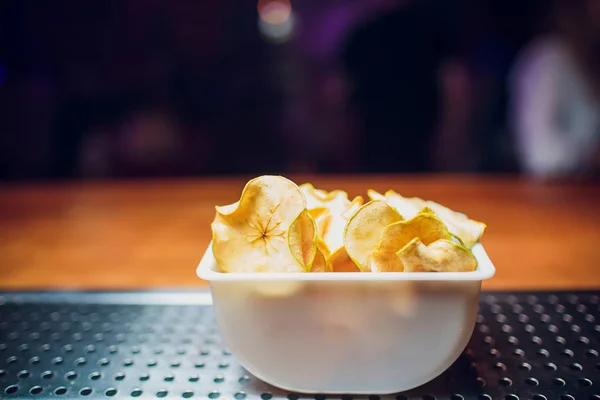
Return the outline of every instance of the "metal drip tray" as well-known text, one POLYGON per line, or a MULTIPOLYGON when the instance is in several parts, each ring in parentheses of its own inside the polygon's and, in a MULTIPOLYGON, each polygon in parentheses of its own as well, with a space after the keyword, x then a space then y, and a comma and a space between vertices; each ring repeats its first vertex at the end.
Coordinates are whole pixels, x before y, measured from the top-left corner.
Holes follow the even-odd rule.
POLYGON ((0 398, 130 398, 273 399, 420 399, 424 400, 499 399, 515 400, 522 399, 600 399, 600 292, 544 293, 484 293, 481 298, 478 322, 466 352, 443 375, 422 387, 409 392, 387 396, 333 396, 290 393, 269 386, 247 373, 223 346, 215 323, 208 292, 180 293, 0 293, 0 398))

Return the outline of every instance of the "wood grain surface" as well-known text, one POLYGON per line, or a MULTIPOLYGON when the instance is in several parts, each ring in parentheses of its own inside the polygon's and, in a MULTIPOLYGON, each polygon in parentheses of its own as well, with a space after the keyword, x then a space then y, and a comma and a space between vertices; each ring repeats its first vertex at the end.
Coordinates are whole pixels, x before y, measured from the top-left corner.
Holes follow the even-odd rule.
MULTIPOLYGON (((207 286, 195 276, 195 269, 211 238, 210 223, 214 215, 214 205, 236 202, 248 177, 220 179, 111 181, 41 184, 16 184, 0 186, 0 289, 17 290, 60 289, 126 289, 189 288, 207 286)), ((484 283, 485 290, 545 289, 577 289, 600 288, 600 186, 596 183, 538 183, 510 177, 454 176, 289 176, 298 183, 311 181, 318 187, 330 190, 337 188, 365 196, 368 188, 384 191, 391 188, 406 196, 417 196, 439 202, 487 223, 488 227, 482 241, 497 269, 496 277, 484 283)))

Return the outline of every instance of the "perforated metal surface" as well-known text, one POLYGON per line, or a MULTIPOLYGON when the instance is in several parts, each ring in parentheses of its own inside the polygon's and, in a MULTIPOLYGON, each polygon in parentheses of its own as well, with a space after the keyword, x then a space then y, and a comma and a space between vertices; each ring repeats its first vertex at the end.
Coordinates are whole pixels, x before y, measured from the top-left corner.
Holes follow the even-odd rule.
MULTIPOLYGON (((232 355, 222 346, 210 306, 194 305, 164 305, 148 304, 140 294, 138 304, 116 305, 117 295, 106 294, 86 303, 76 295, 51 300, 51 296, 0 294, 0 398, 136 398, 285 399, 405 399, 441 400, 536 399, 600 399, 600 356, 599 293, 488 294, 483 295, 477 325, 467 349, 455 364, 441 376, 422 387, 409 392, 390 396, 347 396, 305 395, 285 392, 264 384, 243 370, 232 355)), ((356 368, 369 368, 358 364, 356 368)))

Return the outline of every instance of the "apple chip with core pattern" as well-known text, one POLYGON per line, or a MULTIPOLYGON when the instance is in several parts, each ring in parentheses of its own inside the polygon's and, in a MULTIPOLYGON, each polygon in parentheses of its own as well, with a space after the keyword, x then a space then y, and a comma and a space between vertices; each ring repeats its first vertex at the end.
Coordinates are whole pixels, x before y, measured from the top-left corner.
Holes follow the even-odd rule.
POLYGON ((303 228, 297 226, 293 234, 294 240, 289 240, 290 229, 295 222, 302 226, 308 225, 303 218, 299 219, 306 206, 306 201, 298 186, 289 180, 280 176, 267 176, 257 177, 247 183, 238 202, 226 207, 216 207, 217 213, 212 224, 213 236, 213 253, 222 270, 226 272, 302 272, 307 270, 308 266, 302 264, 298 261, 310 259, 311 246, 316 247, 316 238, 309 246, 304 239, 297 240, 298 237, 311 237, 310 233, 302 234, 303 228), (304 254, 308 248, 309 256, 304 254))

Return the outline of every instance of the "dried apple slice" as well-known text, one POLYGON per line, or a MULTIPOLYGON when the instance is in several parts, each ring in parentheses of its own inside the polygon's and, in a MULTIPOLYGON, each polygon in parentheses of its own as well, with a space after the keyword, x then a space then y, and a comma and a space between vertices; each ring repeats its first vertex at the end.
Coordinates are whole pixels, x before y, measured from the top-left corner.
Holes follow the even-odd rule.
POLYGON ((378 249, 381 235, 385 227, 402 219, 398 213, 384 201, 371 201, 360 208, 349 220, 346 226, 344 234, 344 242, 346 250, 349 256, 358 266, 363 271, 368 271, 367 261, 369 256, 378 249))
POLYGON ((311 183, 306 183, 299 186, 307 200, 307 208, 315 220, 317 225, 317 230, 319 238, 324 242, 330 254, 343 246, 343 237, 345 224, 349 213, 350 215, 364 203, 363 199, 359 196, 350 201, 348 195, 345 191, 337 190, 330 192, 315 188, 311 183))
POLYGON ((409 219, 413 217, 424 207, 428 207, 433 210, 438 217, 447 225, 449 232, 459 238, 467 248, 470 248, 480 240, 486 228, 486 224, 469 218, 466 216, 440 204, 432 201, 427 201, 417 197, 404 197, 392 190, 388 190, 384 195, 374 191, 369 191, 369 197, 373 199, 380 199, 384 197, 388 204, 396 209, 405 219, 409 219))
POLYGON ((326 259, 327 259, 331 256, 331 252, 326 243, 319 237, 317 237, 317 247, 323 254, 326 259))
POLYGON ((376 251, 370 255, 367 262, 368 268, 371 272, 404 272, 404 265, 399 256, 394 253, 389 253, 376 251))
POLYGON ((462 214, 456 212, 447 207, 432 201, 427 201, 426 205, 430 208, 447 224, 449 231, 460 239, 469 250, 478 242, 479 242, 486 228, 486 224, 469 218, 462 214))
POLYGON ((331 272, 331 271, 330 267, 321 251, 317 249, 313 264, 312 265, 310 272, 331 272))
POLYGON ((367 194, 370 200, 373 201, 387 201, 386 196, 372 189, 368 189, 367 192, 367 194))
POLYGON ((471 251, 465 247, 448 240, 443 239, 435 241, 427 246, 417 238, 415 238, 397 253, 404 266, 404 272, 422 272, 426 271, 443 272, 466 272, 475 270, 477 266, 477 261, 471 251))
POLYGON ((341 247, 335 252, 331 255, 327 261, 329 265, 332 272, 361 272, 361 271, 353 260, 349 256, 345 248, 341 247))
POLYGON ((351 202, 340 202, 332 204, 332 207, 328 208, 329 212, 329 216, 323 230, 322 235, 323 240, 327 245, 328 249, 333 253, 344 246, 344 230, 348 219, 347 215, 353 215, 352 211, 356 212, 363 205, 363 199, 359 196, 351 202))
POLYGON ((307 210, 304 210, 291 225, 288 235, 288 241, 290 250, 297 261, 303 266, 306 271, 310 270, 312 264, 317 250, 317 232, 316 223, 307 210))
POLYGON ((401 221, 391 224, 385 227, 381 235, 381 240, 379 244, 378 251, 385 253, 390 253, 394 254, 410 242, 413 238, 417 237, 426 245, 440 239, 450 239, 450 235, 446 226, 439 218, 437 218, 429 208, 425 207, 419 213, 409 220, 401 221))
POLYGON ((409 219, 414 217, 426 204, 422 199, 414 197, 410 198, 404 197, 392 190, 388 190, 385 194, 386 200, 390 206, 394 207, 405 219, 409 219))
POLYGON ((346 221, 350 219, 358 210, 364 203, 364 200, 362 196, 356 196, 351 202, 346 209, 342 214, 342 216, 346 221))
POLYGON ((213 253, 221 269, 226 272, 304 272, 306 267, 297 261, 298 254, 303 254, 304 241, 294 242, 295 249, 292 250, 288 239, 290 228, 305 209, 306 203, 304 196, 296 184, 284 177, 266 175, 250 180, 246 185, 236 206, 217 207, 215 219, 211 225, 213 233, 213 253))

